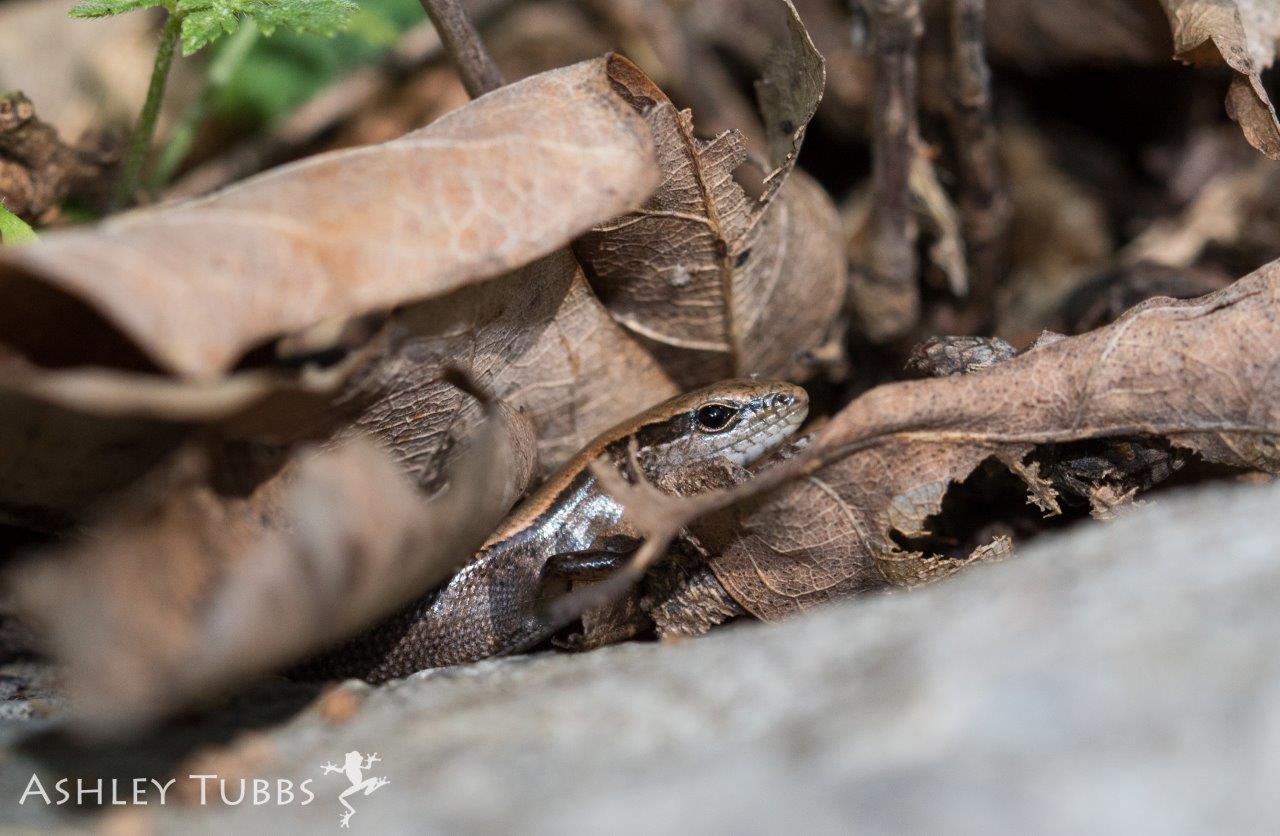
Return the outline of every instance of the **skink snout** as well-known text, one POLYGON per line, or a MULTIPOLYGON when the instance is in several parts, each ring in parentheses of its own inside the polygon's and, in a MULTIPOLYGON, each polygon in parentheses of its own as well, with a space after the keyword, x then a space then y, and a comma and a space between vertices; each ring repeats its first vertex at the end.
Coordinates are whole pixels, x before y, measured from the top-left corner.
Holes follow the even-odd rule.
POLYGON ((780 392, 768 396, 765 400, 765 407, 776 411, 789 411, 804 399, 802 395, 797 394, 794 392, 780 392))

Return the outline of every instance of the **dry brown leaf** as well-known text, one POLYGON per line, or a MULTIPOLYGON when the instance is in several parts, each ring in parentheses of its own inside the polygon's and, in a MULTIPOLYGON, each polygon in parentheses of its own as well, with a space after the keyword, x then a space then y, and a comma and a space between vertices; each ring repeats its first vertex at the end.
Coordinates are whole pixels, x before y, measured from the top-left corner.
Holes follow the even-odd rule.
POLYGON ((123 733, 185 704, 203 701, 248 676, 275 670, 352 634, 439 582, 472 554, 517 497, 532 454, 532 437, 511 422, 489 421, 452 475, 448 490, 425 502, 387 455, 365 440, 295 459, 245 497, 209 486, 203 479, 170 486, 165 494, 120 512, 79 545, 19 568, 11 577, 22 613, 46 632, 55 657, 67 667, 68 685, 82 728, 95 733, 123 733))
MULTIPOLYGON (((1080 66, 1153 65, 1168 62, 1170 41, 1167 21, 1156 2, 1129 0, 1000 0, 986 4, 987 18, 986 33, 990 54, 995 61, 1039 73, 1058 68, 1080 66)), ((931 6, 940 26, 947 10, 942 2, 933 2, 931 6)))
MULTIPOLYGON (((645 123, 611 86, 605 57, 545 73, 502 88, 393 143, 319 156, 269 172, 205 199, 119 216, 94 228, 48 234, 38 244, 0 254, 0 335, 38 363, 50 329, 89 307, 163 369, 197 380, 222 373, 250 348, 273 337, 329 318, 349 316, 441 294, 514 269, 559 247, 594 224, 639 205, 657 183, 651 136, 645 123)), ((80 354, 74 362, 115 364, 115 358, 80 354)))
POLYGON ((389 324, 387 351, 367 367, 343 396, 355 431, 379 437, 423 488, 437 485, 440 473, 482 414, 474 401, 440 378, 444 366, 456 367, 497 398, 522 412, 536 427, 541 464, 555 468, 599 431, 677 393, 674 385, 654 362, 610 317, 588 286, 573 256, 561 250, 507 276, 399 311, 389 324))
POLYGON ((380 336, 337 367, 290 376, 249 371, 212 383, 175 381, 151 375, 103 370, 41 370, 11 362, 0 379, 0 520, 42 529, 57 529, 83 516, 98 500, 138 478, 197 431, 210 436, 282 443, 366 434, 383 444, 420 487, 432 490, 442 484, 444 468, 469 445, 483 413, 474 401, 444 379, 446 368, 460 368, 503 401, 526 414, 536 427, 543 466, 554 467, 602 429, 676 393, 676 388, 651 357, 614 322, 591 291, 572 256, 562 250, 509 275, 406 308, 394 315, 380 336))
POLYGON ((0 522, 44 530, 57 530, 83 517, 99 500, 142 476, 200 428, 233 437, 280 443, 324 434, 333 420, 326 416, 329 403, 359 357, 325 370, 306 370, 296 375, 257 371, 243 372, 215 382, 183 382, 141 373, 98 369, 39 370, 17 360, 0 366, 0 522))
POLYGON ((1002 128, 1002 158, 1007 175, 1013 207, 1010 231, 1011 262, 1015 266, 998 293, 996 303, 996 334, 1021 345, 1054 321, 1068 295, 1094 275, 1112 265, 1114 244, 1105 206, 1053 162, 1051 150, 1040 136, 1023 127, 1002 128))
POLYGON ((1271 159, 1280 159, 1280 127, 1275 110, 1259 75, 1272 64, 1280 47, 1280 5, 1272 0, 1161 0, 1171 25, 1176 58, 1190 64, 1229 67, 1234 74, 1227 96, 1226 107, 1228 115, 1237 122, 1249 143, 1271 159))
POLYGON ((1243 167, 1230 167, 1198 186, 1190 203, 1178 216, 1158 219, 1129 244, 1121 255, 1126 264, 1153 262, 1174 267, 1188 267, 1200 261, 1207 251, 1215 253, 1220 261, 1225 254, 1231 264, 1257 264, 1274 255, 1280 236, 1280 167, 1271 161, 1256 157, 1243 167))
POLYGON ((877 567, 888 583, 895 587, 908 588, 930 584, 946 578, 973 564, 998 562, 1011 556, 1013 552, 1012 540, 1007 536, 1001 535, 989 543, 979 546, 963 559, 952 559, 927 555, 920 552, 892 552, 883 556, 878 560, 877 567))
POLYGON ((817 182, 793 172, 796 152, 821 97, 824 66, 790 3, 786 1, 788 41, 771 55, 758 89, 773 169, 764 179, 761 198, 752 199, 733 176, 747 161, 746 145, 739 131, 727 131, 706 142, 695 136, 690 111, 678 111, 663 92, 630 62, 614 61, 609 77, 651 125, 665 180, 640 210, 598 227, 578 241, 574 249, 613 316, 653 352, 670 374, 686 387, 744 373, 797 378, 805 376, 805 353, 821 344, 841 308, 845 283, 838 214, 817 182))
POLYGON ((994 458, 1008 466, 1018 464, 1038 445, 1120 437, 1163 440, 1212 462, 1275 473, 1280 470, 1280 382, 1280 262, 1272 263, 1221 291, 1189 302, 1155 299, 1134 308, 1110 326, 1081 336, 1047 341, 1020 356, 973 374, 881 386, 857 399, 816 433, 811 450, 824 466, 752 508, 733 510, 736 526, 717 526, 720 556, 712 564, 718 578, 735 599, 756 616, 771 620, 887 582, 883 562, 902 559, 894 534, 911 539, 927 534, 927 518, 938 512, 949 486, 966 478, 983 461, 994 458))

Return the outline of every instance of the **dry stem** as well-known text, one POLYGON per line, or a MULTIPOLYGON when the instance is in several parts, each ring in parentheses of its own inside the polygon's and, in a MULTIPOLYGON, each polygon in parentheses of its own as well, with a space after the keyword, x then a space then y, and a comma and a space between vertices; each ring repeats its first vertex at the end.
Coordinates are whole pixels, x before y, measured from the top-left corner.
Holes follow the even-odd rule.
POLYGON ((875 341, 885 341, 908 332, 918 321, 920 304, 915 247, 917 231, 910 198, 909 175, 917 129, 917 56, 922 26, 919 0, 866 0, 874 53, 873 144, 871 242, 865 285, 859 293, 868 336, 875 341))
POLYGON ((421 4, 432 21, 455 65, 467 92, 473 99, 494 90, 505 84, 503 78, 459 0, 421 0, 421 4))
POLYGON ((972 307, 983 317, 989 316, 992 296, 1005 267, 1010 206, 1000 167, 997 136, 993 120, 990 72, 986 61, 984 43, 985 0, 951 0, 951 28, 952 128, 957 145, 961 191, 961 213, 970 261, 972 307))

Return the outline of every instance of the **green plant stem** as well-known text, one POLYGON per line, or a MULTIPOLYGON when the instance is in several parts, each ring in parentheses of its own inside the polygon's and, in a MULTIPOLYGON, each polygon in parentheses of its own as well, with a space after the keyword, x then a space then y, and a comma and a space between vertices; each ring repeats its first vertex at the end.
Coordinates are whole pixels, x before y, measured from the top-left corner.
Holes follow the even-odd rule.
POLYGON ((189 153, 198 132, 219 94, 228 84, 259 38, 260 31, 253 19, 244 19, 232 37, 209 65, 204 88, 199 98, 186 110, 155 163, 149 182, 152 192, 159 191, 167 184, 189 153))
POLYGON ((112 211, 130 203, 137 190, 141 175, 155 133, 160 107, 182 28, 182 16, 171 12, 164 25, 146 98, 133 133, 111 206, 112 211))

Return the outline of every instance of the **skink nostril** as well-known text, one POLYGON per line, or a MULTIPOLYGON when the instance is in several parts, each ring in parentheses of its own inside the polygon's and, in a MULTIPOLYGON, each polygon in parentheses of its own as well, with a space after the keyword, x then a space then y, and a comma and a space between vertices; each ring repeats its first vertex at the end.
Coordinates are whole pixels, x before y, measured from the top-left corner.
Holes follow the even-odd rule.
POLYGON ((789 407, 795 403, 795 396, 788 394, 780 394, 775 396, 775 403, 781 407, 789 407))

